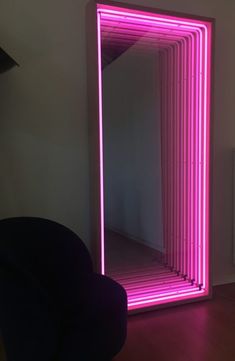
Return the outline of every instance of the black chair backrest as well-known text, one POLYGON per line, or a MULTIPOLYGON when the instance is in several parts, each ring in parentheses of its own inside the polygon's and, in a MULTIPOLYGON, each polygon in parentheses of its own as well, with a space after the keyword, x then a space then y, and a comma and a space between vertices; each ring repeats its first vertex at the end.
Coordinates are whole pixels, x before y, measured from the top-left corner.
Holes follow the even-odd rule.
POLYGON ((7 263, 20 270, 27 272, 37 279, 45 289, 54 296, 67 299, 74 288, 79 289, 78 285, 79 281, 83 282, 85 275, 93 272, 91 259, 88 251, 84 244, 76 234, 64 226, 53 221, 40 218, 30 217, 18 217, 6 219, 0 221, 0 264, 7 263))

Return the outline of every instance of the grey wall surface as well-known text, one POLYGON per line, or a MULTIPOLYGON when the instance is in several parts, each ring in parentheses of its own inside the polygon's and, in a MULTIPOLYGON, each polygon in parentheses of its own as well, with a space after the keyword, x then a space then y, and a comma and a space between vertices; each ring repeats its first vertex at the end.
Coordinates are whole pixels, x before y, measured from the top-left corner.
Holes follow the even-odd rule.
POLYGON ((105 222, 107 227, 156 249, 162 252, 163 247, 162 232, 162 202, 161 179, 161 129, 160 106, 160 86, 159 59, 157 53, 139 52, 137 43, 104 69, 103 74, 103 110, 104 138, 105 214, 105 222))
POLYGON ((23 215, 29 215, 50 218, 62 223, 76 231, 89 245, 89 210, 88 137, 86 83, 85 22, 85 1, 24 1, 19 2, 0 0, 0 44, 21 66, 0 75, 0 192, 0 218, 23 215))
MULTIPOLYGON (((85 10, 86 0, 38 0, 0 0, 0 44, 22 66, 0 76, 0 146, 1 162, 0 185, 1 192, 0 217, 32 214, 53 218, 69 226, 82 236, 88 245, 90 224, 88 203, 89 199, 88 146, 88 133, 86 103, 86 97, 85 10)), ((235 146, 235 104, 234 100, 235 86, 235 4, 234 0, 199 0, 195 1, 183 0, 127 0, 131 3, 216 18, 215 63, 214 154, 213 189, 214 196, 213 209, 214 234, 213 239, 213 279, 215 284, 235 281, 235 266, 233 265, 232 236, 233 215, 232 210, 233 199, 232 194, 232 150, 235 146)))

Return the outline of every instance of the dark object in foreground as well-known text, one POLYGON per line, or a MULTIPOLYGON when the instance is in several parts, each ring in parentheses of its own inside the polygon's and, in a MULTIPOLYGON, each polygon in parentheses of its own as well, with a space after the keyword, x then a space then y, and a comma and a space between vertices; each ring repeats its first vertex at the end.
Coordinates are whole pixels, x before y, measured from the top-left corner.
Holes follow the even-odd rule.
POLYGON ((15 66, 18 65, 14 59, 12 58, 0 47, 0 73, 3 73, 9 70, 15 66))
POLYGON ((7 356, 7 361, 71 361, 75 360, 90 361, 96 360, 109 361, 119 352, 125 342, 127 318, 127 299, 125 290, 117 283, 105 276, 98 275, 93 272, 91 258, 85 246, 76 234, 67 228, 55 222, 39 218, 23 217, 7 219, 0 221, 0 325, 7 356))

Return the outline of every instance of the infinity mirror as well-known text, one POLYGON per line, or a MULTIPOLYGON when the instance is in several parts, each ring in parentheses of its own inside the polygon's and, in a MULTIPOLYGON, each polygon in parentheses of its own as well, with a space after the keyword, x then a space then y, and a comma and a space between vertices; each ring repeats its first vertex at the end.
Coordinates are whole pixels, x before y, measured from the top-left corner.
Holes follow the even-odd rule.
POLYGON ((210 181, 210 130, 211 46, 212 20, 166 13, 149 9, 126 6, 121 8, 113 3, 97 3, 92 6, 96 27, 94 42, 96 51, 97 64, 89 67, 95 69, 97 95, 90 96, 93 109, 92 122, 96 124, 93 129, 93 142, 98 146, 95 150, 96 174, 92 181, 96 183, 97 201, 95 209, 96 239, 100 271, 116 280, 125 287, 128 295, 128 306, 130 311, 154 307, 166 303, 180 302, 208 296, 210 292, 209 269, 210 181))

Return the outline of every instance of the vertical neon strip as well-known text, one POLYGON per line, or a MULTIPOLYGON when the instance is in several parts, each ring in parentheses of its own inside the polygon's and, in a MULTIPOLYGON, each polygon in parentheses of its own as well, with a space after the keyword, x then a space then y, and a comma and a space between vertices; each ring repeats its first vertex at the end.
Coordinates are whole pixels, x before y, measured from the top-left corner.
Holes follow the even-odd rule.
POLYGON ((199 283, 198 276, 198 245, 199 229, 198 225, 199 221, 198 222, 199 214, 199 204, 198 200, 199 194, 199 187, 198 182, 199 172, 198 167, 199 157, 198 155, 199 141, 199 95, 199 44, 198 35, 197 34, 196 41, 196 67, 195 71, 196 85, 196 102, 195 125, 195 177, 196 185, 195 190, 196 188, 195 195, 195 241, 194 246, 195 250, 195 254, 193 255, 195 259, 196 268, 195 273, 195 279, 196 283, 199 283))
POLYGON ((101 13, 97 12, 97 30, 98 52, 98 75, 99 97, 99 145, 100 177, 100 231, 101 241, 100 245, 101 261, 101 273, 105 275, 105 265, 104 244, 104 188, 103 190, 104 185, 103 164, 103 121, 102 117, 103 113, 102 104, 102 65, 101 42, 101 33, 100 18, 100 14, 101 13))
MULTIPOLYGON (((192 62, 193 60, 193 50, 194 50, 193 46, 192 35, 191 34, 188 38, 188 54, 186 54, 186 57, 188 57, 187 71, 188 73, 187 82, 188 86, 187 99, 188 108, 187 109, 187 127, 191 129, 190 130, 192 133, 192 116, 193 118, 192 109, 192 104, 193 96, 192 92, 193 74, 192 62)), ((191 262, 192 264, 191 256, 192 234, 193 229, 194 225, 194 221, 192 217, 192 209, 190 210, 191 216, 191 233, 188 235, 187 242, 188 247, 187 252, 188 265, 187 270, 188 280, 191 280, 193 278, 191 272, 191 262)), ((191 170, 192 168, 192 156, 191 145, 192 145, 191 132, 188 136, 188 149, 190 149, 191 155, 190 162, 188 166, 190 170, 190 179, 192 180, 191 170)), ((190 206, 192 206, 192 194, 193 190, 192 185, 191 183, 189 186, 191 190, 190 201, 191 202, 190 206)), ((187 135, 189 133, 188 129, 187 130, 187 135)))
POLYGON ((186 275, 187 273, 186 269, 187 265, 186 252, 187 247, 187 243, 186 241, 188 236, 187 235, 187 215, 188 211, 187 204, 188 191, 187 178, 186 176, 187 172, 187 141, 188 143, 187 134, 187 128, 186 105, 186 91, 185 86, 186 74, 185 70, 186 62, 185 54, 186 50, 185 47, 185 43, 183 40, 182 47, 182 56, 183 62, 182 60, 183 76, 182 82, 183 98, 183 115, 182 120, 183 118, 183 157, 182 161, 183 175, 183 199, 182 197, 183 207, 184 211, 182 217, 184 221, 183 243, 184 245, 184 265, 183 274, 186 275))
POLYGON ((176 62, 177 57, 176 46, 174 46, 174 58, 175 60, 173 70, 174 68, 174 86, 173 90, 174 94, 174 104, 173 113, 174 111, 173 120, 173 160, 174 170, 173 174, 174 190, 173 192, 174 196, 174 213, 173 217, 174 223, 173 241, 174 263, 174 270, 177 270, 178 262, 177 264, 178 258, 178 249, 177 228, 177 184, 176 180, 177 174, 177 149, 176 151, 177 138, 176 133, 177 135, 177 60, 176 62))
POLYGON ((181 47, 180 58, 181 67, 180 92, 181 99, 180 100, 180 146, 180 184, 180 202, 181 206, 180 219, 180 225, 181 233, 180 231, 181 245, 181 275, 185 275, 185 244, 183 234, 183 228, 182 219, 184 219, 184 215, 183 211, 184 205, 184 190, 183 186, 184 182, 184 138, 185 116, 185 97, 184 99, 185 93, 185 60, 184 56, 185 46, 185 40, 180 42, 181 47))
POLYGON ((206 95, 207 99, 207 135, 206 133, 207 152, 206 156, 207 166, 206 177, 207 175, 206 184, 206 191, 207 189, 206 198, 206 205, 207 203, 205 221, 206 222, 205 239, 206 242, 204 251, 205 253, 205 261, 204 259, 205 265, 205 286, 208 291, 209 289, 209 241, 210 237, 209 222, 210 221, 209 216, 210 209, 209 208, 210 201, 209 188, 209 183, 211 175, 210 172, 210 105, 211 83, 211 74, 210 70, 211 58, 211 28, 209 32, 206 33, 207 39, 206 47, 207 47, 206 51, 207 55, 207 64, 206 62, 207 70, 207 91, 206 95))
POLYGON ((162 190, 162 201, 163 235, 163 240, 164 258, 163 263, 167 263, 165 254, 167 247, 167 229, 166 225, 167 213, 167 193, 166 186, 167 182, 166 171, 166 157, 167 159, 166 150, 166 108, 165 103, 166 99, 165 92, 166 87, 165 84, 166 79, 165 62, 165 56, 164 51, 159 53, 159 63, 160 63, 158 71, 158 77, 160 78, 161 100, 160 98, 161 106, 161 110, 160 114, 161 122, 161 166, 162 182, 161 186, 162 190))
POLYGON ((184 42, 182 42, 182 61, 181 59, 182 65, 182 82, 181 86, 182 92, 182 115, 183 113, 182 120, 182 161, 181 159, 182 165, 181 164, 182 170, 182 177, 181 181, 182 185, 182 198, 181 196, 182 208, 181 216, 182 222, 182 232, 183 254, 182 256, 183 260, 183 266, 182 271, 183 275, 187 274, 186 267, 187 269, 187 259, 186 255, 187 245, 185 240, 186 208, 186 198, 187 194, 186 181, 186 164, 185 160, 186 152, 186 113, 186 94, 187 94, 185 86, 186 74, 186 64, 185 51, 186 51, 184 42))
POLYGON ((175 121, 174 119, 175 113, 174 107, 175 109, 175 101, 174 97, 175 93, 174 88, 174 61, 173 59, 175 58, 174 47, 172 47, 171 58, 171 66, 172 64, 171 71, 172 71, 171 75, 172 79, 171 98, 171 151, 171 202, 171 233, 171 240, 172 262, 172 267, 174 270, 175 266, 175 258, 174 245, 175 239, 174 226, 175 226, 174 222, 175 208, 174 210, 175 205, 175 201, 174 196, 175 198, 174 179, 174 127, 175 121))
POLYGON ((164 224, 163 222, 164 230, 164 263, 167 264, 168 262, 168 231, 167 227, 168 221, 168 195, 167 186, 168 182, 167 175, 167 148, 166 139, 167 127, 166 119, 167 115, 167 106, 166 102, 167 98, 165 93, 166 91, 166 56, 165 51, 160 52, 161 66, 160 73, 162 74, 161 79, 162 89, 163 89, 161 98, 162 104, 162 117, 161 121, 162 127, 162 132, 164 128, 164 133, 162 133, 162 142, 165 144, 161 144, 164 153, 163 156, 164 160, 163 161, 162 167, 164 167, 163 171, 164 177, 164 181, 163 179, 164 184, 162 184, 162 191, 164 202, 164 224))
POLYGON ((184 104, 185 100, 184 98, 185 94, 184 83, 184 79, 185 75, 184 70, 185 61, 184 56, 184 42, 180 42, 180 65, 181 63, 180 72, 181 70, 180 79, 180 135, 180 161, 179 165, 180 177, 180 230, 181 252, 181 265, 180 270, 182 275, 185 275, 185 266, 186 262, 185 255, 185 248, 183 227, 184 215, 184 158, 184 137, 185 115, 185 111, 184 104))
MULTIPOLYGON (((194 248, 195 242, 195 229, 196 225, 195 212, 195 195, 196 191, 195 184, 195 146, 196 142, 195 133, 195 105, 194 107, 195 101, 195 86, 196 82, 195 73, 195 58, 196 54, 195 47, 194 35, 191 35, 191 74, 190 78, 191 84, 191 97, 190 101, 191 109, 189 121, 191 125, 190 143, 191 149, 191 157, 190 161, 191 175, 191 187, 192 191, 191 198, 191 216, 192 224, 190 237, 189 242, 190 240, 190 246, 194 248)), ((190 263, 192 265, 192 269, 190 269, 190 278, 195 280, 194 254, 192 258, 191 251, 189 255, 190 263), (193 269, 193 274, 191 273, 193 269)))
MULTIPOLYGON (((188 37, 188 54, 186 51, 185 57, 188 58, 187 71, 187 90, 188 88, 187 95, 187 119, 186 117, 187 125, 187 131, 188 151, 190 148, 190 155, 189 164, 187 164, 190 174, 190 179, 192 180, 191 170, 192 168, 192 148, 191 150, 192 143, 190 131, 192 131, 193 126, 192 125, 192 90, 191 85, 193 80, 192 79, 192 59, 193 53, 192 55, 193 50, 192 35, 188 37)), ((191 233, 188 234, 187 242, 188 250, 187 248, 187 253, 188 265, 187 270, 188 280, 192 279, 191 268, 191 254, 192 236, 192 232, 194 225, 194 221, 192 217, 192 209, 190 209, 190 216, 191 214, 190 221, 191 225, 190 230, 191 228, 191 233)), ((188 197, 190 196, 190 205, 192 205, 193 197, 192 198, 193 191, 192 184, 188 184, 188 197), (191 190, 191 191, 189 196, 189 189, 191 190)))
POLYGON ((180 132, 179 127, 180 129, 180 118, 179 114, 180 108, 180 89, 179 85, 180 79, 180 72, 179 67, 180 63, 179 58, 179 45, 177 42, 176 47, 176 135, 176 147, 175 151, 176 155, 176 216, 175 214, 176 221, 176 225, 177 253, 177 265, 176 270, 180 272, 181 256, 181 242, 179 233, 180 211, 180 201, 179 196, 180 198, 179 179, 179 171, 180 167, 179 164, 179 160, 180 132))
POLYGON ((166 49, 166 56, 167 62, 165 65, 165 71, 168 72, 165 83, 166 89, 165 95, 166 97, 166 124, 168 133, 167 134, 167 138, 165 139, 167 152, 167 190, 166 188, 167 194, 167 223, 168 245, 168 253, 167 257, 168 261, 168 267, 172 267, 173 260, 172 259, 173 254, 172 251, 172 188, 171 190, 172 184, 172 172, 171 163, 172 153, 171 155, 172 149, 172 135, 171 118, 172 114, 171 113, 172 109, 171 105, 172 101, 171 94, 171 88, 172 84, 171 83, 172 78, 171 59, 172 61, 171 52, 171 48, 166 49))
POLYGON ((168 266, 171 266, 171 211, 170 204, 171 180, 170 175, 171 177, 171 165, 170 161, 171 153, 171 133, 170 118, 171 114, 170 105, 171 101, 170 97, 171 93, 171 64, 170 49, 168 49, 167 52, 167 65, 169 72, 166 85, 166 94, 167 114, 166 119, 168 126, 168 138, 167 145, 168 149, 167 166, 167 183, 168 201, 167 206, 169 207, 168 210, 167 214, 168 238, 168 266))
POLYGON ((182 274, 183 272, 183 246, 181 234, 181 221, 182 217, 181 213, 182 207, 182 202, 181 173, 182 169, 181 150, 183 140, 182 133, 182 125, 183 121, 182 120, 183 116, 182 99, 182 65, 181 67, 182 61, 182 51, 181 44, 179 41, 178 44, 178 87, 177 91, 178 95, 178 136, 177 134, 178 142, 178 226, 179 250, 179 257, 180 259, 178 271, 182 274))
POLYGON ((171 71, 170 90, 170 115, 169 119, 170 129, 170 158, 169 156, 170 164, 170 195, 169 193, 170 201, 170 238, 171 260, 171 267, 174 268, 174 249, 173 245, 174 239, 174 165, 173 161, 174 157, 174 145, 173 147, 174 137, 173 138, 174 133, 173 129, 174 121, 173 117, 174 115, 174 108, 173 110, 174 104, 174 96, 173 98, 174 90, 174 81, 173 74, 174 74, 173 61, 174 55, 173 46, 170 50, 170 61, 171 65, 170 67, 171 71))
MULTIPOLYGON (((208 248, 207 244, 208 240, 206 234, 209 221, 207 207, 209 188, 207 185, 207 175, 208 177, 207 169, 209 166, 208 144, 209 140, 207 134, 209 124, 208 106, 207 102, 208 98, 208 55, 209 50, 208 45, 208 29, 204 24, 196 30, 199 34, 199 71, 197 75, 199 83, 199 90, 198 97, 199 95, 198 114, 198 158, 196 162, 196 166, 198 170, 197 184, 198 204, 197 222, 198 226, 196 244, 196 263, 198 278, 198 284, 202 284, 206 288, 206 275, 208 274, 207 263, 208 256, 207 252, 208 248), (202 27, 204 31, 204 37, 202 31, 202 27)), ((197 49, 198 51, 198 44, 197 49)))
POLYGON ((204 275, 204 222, 205 214, 204 203, 206 188, 205 190, 203 186, 204 184, 204 173, 205 165, 204 158, 205 154, 204 150, 205 144, 205 137, 204 139, 205 133, 205 127, 207 120, 204 116, 205 106, 206 106, 205 101, 205 93, 204 95, 206 82, 205 77, 205 40, 204 31, 201 31, 202 45, 202 71, 201 75, 202 85, 202 89, 201 93, 202 99, 202 118, 201 139, 202 139, 201 144, 201 194, 200 192, 201 200, 201 207, 200 211, 201 215, 201 238, 200 249, 201 261, 200 265, 201 271, 201 280, 200 284, 204 287, 203 279, 204 275))
MULTIPOLYGON (((183 93, 182 100, 183 119, 182 136, 183 140, 182 145, 183 143, 182 150, 182 202, 183 210, 181 214, 182 222, 182 231, 183 253, 183 258, 184 260, 182 273, 183 271, 184 276, 188 275, 188 261, 187 256, 188 244, 186 240, 186 234, 184 224, 186 221, 186 207, 187 195, 188 189, 187 191, 186 174, 186 141, 187 143, 186 133, 188 121, 187 117, 188 111, 188 96, 187 79, 189 78, 189 74, 187 70, 187 51, 188 47, 186 42, 183 40, 182 53, 182 65, 183 69, 182 74, 182 89, 183 93)), ((188 56, 189 58, 189 53, 188 56)))
POLYGON ((180 65, 181 63, 180 72, 181 70, 180 79, 180 86, 179 90, 180 96, 180 111, 179 115, 180 121, 180 159, 179 163, 180 181, 180 231, 181 253, 181 264, 180 269, 181 275, 186 275, 185 270, 186 262, 185 253, 184 230, 184 223, 183 225, 184 219, 184 191, 185 193, 184 184, 184 166, 185 168, 184 159, 184 146, 185 140, 184 136, 185 124, 185 70, 185 57, 184 59, 185 43, 183 39, 180 43, 180 65))
POLYGON ((207 91, 208 83, 207 85, 208 79, 208 72, 207 74, 208 66, 208 31, 205 27, 205 60, 204 81, 205 85, 204 94, 204 147, 203 172, 204 170, 203 179, 203 188, 204 192, 203 203, 203 211, 204 209, 203 216, 203 286, 207 289, 207 283, 206 276, 208 272, 207 265, 207 241, 208 243, 207 234, 207 229, 209 221, 208 218, 208 203, 207 205, 209 191, 208 187, 207 178, 207 167, 209 167, 208 156, 208 145, 209 143, 207 131, 209 121, 208 108, 207 100, 208 96, 208 89, 207 91))
MULTIPOLYGON (((165 261, 165 265, 169 265, 169 229, 168 225, 169 213, 168 215, 169 209, 168 205, 169 199, 168 201, 169 196, 168 187, 168 146, 166 139, 164 139, 165 145, 164 149, 165 153, 165 164, 164 162, 165 170, 165 183, 164 188, 165 196, 164 194, 165 200, 165 208, 164 212, 165 216, 164 224, 165 232, 165 242, 164 251, 165 261)), ((161 65, 162 69, 161 70, 163 74, 162 81, 164 89, 162 95, 161 95, 164 108, 164 114, 163 121, 165 124, 166 135, 168 132, 168 128, 167 119, 168 115, 167 112, 168 108, 167 103, 167 72, 166 72, 168 61, 167 51, 163 50, 161 53, 161 65)))
POLYGON ((202 206, 202 146, 203 148, 202 139, 202 124, 203 120, 202 105, 202 36, 201 31, 199 31, 200 35, 200 57, 199 84, 199 176, 199 188, 198 192, 199 202, 199 218, 198 229, 199 227, 198 234, 198 256, 199 270, 198 281, 199 285, 202 284, 202 253, 201 255, 202 249, 202 211, 203 213, 202 206))
POLYGON ((195 192, 191 194, 191 198, 193 201, 194 208, 193 211, 193 228, 192 226, 193 236, 191 242, 192 251, 191 254, 191 267, 192 279, 195 280, 195 283, 198 284, 198 250, 197 246, 198 240, 198 169, 197 165, 198 161, 198 119, 199 97, 199 87, 198 78, 199 68, 198 37, 196 31, 193 35, 194 51, 193 73, 194 75, 193 86, 194 90, 193 109, 191 124, 192 130, 192 138, 191 151, 193 163, 192 165, 194 180, 194 188, 191 190, 195 192))
POLYGON ((167 266, 169 267, 171 262, 170 251, 170 198, 170 161, 169 163, 170 157, 170 135, 171 135, 170 131, 171 131, 169 122, 170 112, 169 106, 170 102, 170 93, 169 95, 170 89, 170 59, 169 54, 170 50, 168 48, 166 51, 166 67, 168 70, 168 75, 166 79, 165 80, 165 88, 166 86, 165 92, 166 116, 165 120, 167 124, 168 136, 166 147, 167 147, 167 165, 166 163, 167 171, 166 175, 167 177, 167 182, 166 186, 167 196, 167 220, 166 227, 167 225, 167 248, 166 252, 167 256, 167 266))

